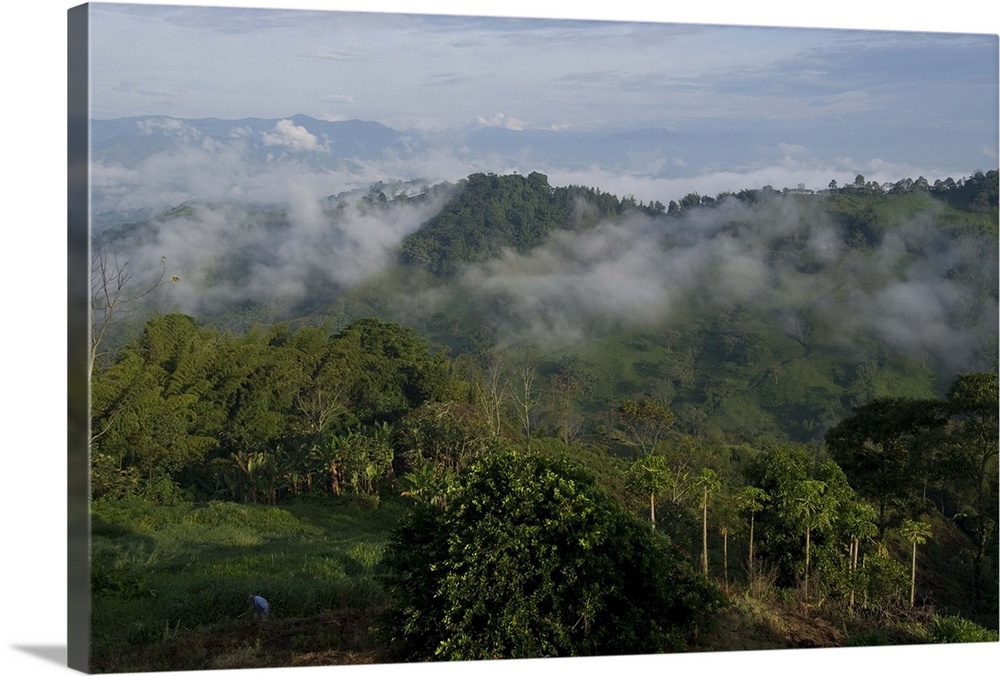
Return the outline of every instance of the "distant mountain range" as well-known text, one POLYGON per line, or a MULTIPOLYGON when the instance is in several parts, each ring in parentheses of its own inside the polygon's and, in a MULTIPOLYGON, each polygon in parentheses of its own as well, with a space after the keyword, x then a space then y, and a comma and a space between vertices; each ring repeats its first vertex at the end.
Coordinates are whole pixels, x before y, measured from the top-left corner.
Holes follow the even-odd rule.
POLYGON ((288 118, 272 119, 247 118, 239 120, 203 119, 185 119, 157 116, 135 117, 106 120, 93 120, 91 126, 91 147, 93 160, 117 163, 132 168, 155 154, 189 145, 201 146, 207 142, 228 143, 242 140, 261 162, 278 152, 293 154, 299 157, 314 156, 320 166, 352 159, 374 159, 389 153, 408 153, 407 136, 378 123, 356 120, 332 122, 299 115, 288 118))
MULTIPOLYGON (((476 171, 505 173, 560 172, 566 181, 594 186, 596 175, 624 177, 614 190, 629 195, 631 182, 688 179, 721 172, 728 174, 760 166, 761 162, 778 164, 783 160, 778 144, 740 134, 678 134, 663 128, 636 129, 607 132, 530 130, 484 127, 445 131, 396 130, 377 122, 360 120, 330 121, 294 114, 286 118, 182 119, 163 115, 91 120, 91 199, 93 232, 150 218, 160 210, 189 200, 252 199, 264 202, 287 201, 287 194, 275 195, 284 187, 313 188, 331 194, 359 189, 381 180, 439 182, 456 180, 476 171)), ((665 203, 677 194, 655 196, 665 203)))
POLYGON ((94 161, 134 167, 155 154, 188 146, 202 147, 205 143, 245 142, 251 158, 265 163, 281 155, 307 161, 317 168, 340 168, 353 161, 417 156, 433 151, 451 151, 523 165, 525 171, 544 166, 579 167, 598 165, 610 169, 633 166, 643 158, 662 175, 693 175, 718 163, 737 164, 760 154, 755 139, 737 134, 678 135, 667 129, 642 129, 611 133, 534 130, 521 131, 497 127, 483 127, 462 131, 437 132, 418 130, 396 130, 377 122, 357 120, 328 121, 297 114, 286 118, 225 120, 212 118, 184 119, 161 116, 136 117, 91 121, 92 156, 94 161))

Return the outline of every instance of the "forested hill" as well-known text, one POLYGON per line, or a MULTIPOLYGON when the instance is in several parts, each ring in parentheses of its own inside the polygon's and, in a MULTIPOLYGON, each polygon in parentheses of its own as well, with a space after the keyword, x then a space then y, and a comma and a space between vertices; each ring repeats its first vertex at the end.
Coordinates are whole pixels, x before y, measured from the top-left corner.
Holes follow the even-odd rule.
MULTIPOLYGON (((550 186, 544 176, 473 175, 458 184, 436 214, 402 240, 399 257, 406 262, 368 278, 333 302, 333 314, 344 322, 374 314, 415 327, 434 344, 449 346, 452 357, 479 355, 488 350, 533 350, 545 377, 578 388, 573 409, 592 412, 610 409, 620 398, 650 396, 671 403, 680 427, 691 433, 717 435, 734 442, 816 441, 855 406, 881 396, 941 396, 957 373, 997 369, 997 171, 930 183, 918 177, 881 185, 864 179, 818 191, 766 187, 710 196, 691 193, 678 200, 648 204, 587 188, 550 186)), ((600 422, 563 415, 562 428, 569 436, 598 427, 600 422)), ((380 202, 387 214, 413 200, 397 198, 380 202)))
MULTIPOLYGON (((360 641, 385 661, 403 640, 405 658, 570 655, 626 648, 650 652, 997 639, 997 358, 998 352, 997 171, 952 181, 855 182, 818 191, 766 188, 647 204, 585 188, 552 188, 545 176, 473 175, 455 185, 379 184, 366 191, 279 205, 186 202, 157 218, 104 232, 94 239, 89 453, 94 536, 92 566, 94 655, 105 671, 129 665, 178 667, 176 660, 120 662, 132 650, 172 651, 166 637, 184 637, 194 667, 226 667, 202 629, 230 631, 251 592, 268 597, 275 626, 295 636, 293 653, 318 635, 333 635, 338 660, 373 628, 391 626, 403 633, 360 641), (346 538, 344 515, 357 533, 346 538)), ((261 665, 252 637, 235 641, 246 666, 261 665)))
POLYGON ((519 175, 473 174, 459 184, 460 189, 436 216, 402 241, 398 258, 403 264, 423 266, 440 277, 452 277, 463 265, 498 257, 505 248, 524 253, 541 243, 554 230, 580 230, 631 212, 653 214, 662 213, 665 207, 659 202, 649 206, 638 205, 633 198, 622 199, 598 189, 577 186, 551 187, 545 174, 534 172, 526 176, 519 175))

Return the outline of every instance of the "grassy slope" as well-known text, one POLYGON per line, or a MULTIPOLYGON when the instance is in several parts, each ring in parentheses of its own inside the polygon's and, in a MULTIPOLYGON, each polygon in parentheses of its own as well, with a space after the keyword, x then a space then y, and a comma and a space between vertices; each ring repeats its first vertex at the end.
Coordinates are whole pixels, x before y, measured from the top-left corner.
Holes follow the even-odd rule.
MULTIPOLYGON (((236 640, 241 651, 243 639, 260 633, 247 616, 247 595, 258 592, 270 601, 272 617, 264 631, 309 617, 327 617, 327 621, 366 626, 387 600, 373 576, 381 551, 404 507, 390 501, 373 510, 351 501, 323 499, 270 506, 214 502, 200 505, 178 504, 170 506, 95 502, 93 513, 93 588, 92 641, 95 671, 146 670, 152 668, 204 668, 232 647, 217 646, 201 649, 179 652, 171 658, 197 662, 158 662, 150 656, 131 657, 169 639, 224 634, 236 640)), ((339 638, 333 635, 327 646, 338 645, 339 638)))
MULTIPOLYGON (((347 499, 319 499, 272 506, 225 503, 160 505, 96 503, 94 509, 93 671, 128 672, 229 668, 388 663, 396 658, 370 629, 379 611, 389 602, 373 575, 379 556, 405 505, 385 499, 376 510, 347 499), (263 624, 246 615, 246 596, 250 591, 262 593, 272 604, 272 616, 263 624)), ((791 590, 777 590, 760 581, 748 587, 741 573, 739 545, 735 536, 730 543, 730 604, 701 629, 689 650, 720 651, 928 643, 929 609, 849 615, 841 604, 807 605, 791 590)), ((948 580, 948 552, 957 546, 948 531, 922 549, 919 576, 920 599, 933 603, 948 580)), ((713 533, 713 578, 721 577, 717 536, 713 533)), ((547 450, 559 454, 558 444, 547 450)))

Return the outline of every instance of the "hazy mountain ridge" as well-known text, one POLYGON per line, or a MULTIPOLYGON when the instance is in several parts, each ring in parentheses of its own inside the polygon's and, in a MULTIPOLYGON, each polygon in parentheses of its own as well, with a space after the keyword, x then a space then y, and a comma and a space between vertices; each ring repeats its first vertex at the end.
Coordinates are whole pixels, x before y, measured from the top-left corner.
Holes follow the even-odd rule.
POLYGON ((91 121, 91 198, 94 232, 146 218, 190 200, 286 203, 338 193, 366 192, 373 184, 419 181, 429 184, 459 181, 473 173, 520 174, 539 172, 551 177, 553 184, 593 186, 623 197, 633 196, 646 202, 680 200, 689 193, 712 194, 778 185, 823 190, 832 181, 847 184, 861 171, 883 187, 908 174, 932 184, 949 176, 939 168, 921 168, 882 163, 863 167, 847 159, 826 163, 811 157, 808 141, 789 138, 771 143, 733 130, 677 133, 665 128, 605 130, 514 129, 482 125, 444 131, 421 129, 396 130, 377 122, 358 120, 327 121, 299 114, 281 118, 197 119, 151 116, 91 121))
MULTIPOLYGON (((164 116, 149 116, 91 121, 91 147, 95 162, 134 168, 160 153, 175 153, 183 150, 246 143, 246 160, 266 165, 278 156, 308 163, 316 169, 358 168, 353 163, 384 159, 399 160, 432 154, 479 158, 523 168, 552 167, 581 170, 597 166, 616 171, 642 165, 645 172, 658 176, 693 176, 705 169, 725 162, 750 163, 760 150, 755 139, 732 132, 723 134, 704 133, 680 135, 662 128, 605 132, 533 129, 523 130, 487 126, 445 131, 410 129, 396 130, 377 122, 358 120, 327 121, 299 114, 284 118, 224 120, 215 118, 187 119, 164 116)), ((779 147, 773 148, 774 159, 780 159, 779 147)))
POLYGON ((245 139, 256 149, 263 151, 283 146, 296 151, 326 152, 334 159, 378 156, 391 149, 399 150, 403 148, 404 135, 376 122, 353 120, 332 122, 294 114, 288 118, 224 120, 216 118, 184 119, 165 116, 151 116, 91 121, 91 141, 94 158, 99 161, 118 161, 130 167, 158 152, 182 145, 245 139))

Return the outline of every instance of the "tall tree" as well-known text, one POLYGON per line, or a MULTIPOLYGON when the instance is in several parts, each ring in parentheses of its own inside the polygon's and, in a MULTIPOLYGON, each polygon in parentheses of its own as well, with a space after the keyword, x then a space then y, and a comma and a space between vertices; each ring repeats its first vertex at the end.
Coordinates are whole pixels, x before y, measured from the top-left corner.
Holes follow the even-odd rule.
POLYGON ((658 444, 675 419, 672 413, 663 403, 647 398, 642 400, 628 399, 621 400, 618 409, 618 422, 639 448, 639 455, 630 468, 630 474, 633 486, 644 488, 649 496, 650 519, 654 530, 656 521, 655 512, 655 503, 657 495, 672 486, 677 478, 671 471, 662 455, 655 454, 658 444))
POLYGON ((577 401, 589 388, 592 377, 585 365, 576 357, 559 359, 556 372, 551 375, 550 380, 551 397, 553 402, 555 425, 564 443, 571 443, 578 437, 582 423, 582 417, 577 408, 577 401))
POLYGON ((811 478, 794 483, 790 488, 786 500, 792 517, 799 525, 805 535, 803 589, 805 596, 809 598, 809 583, 811 572, 811 537, 814 530, 829 525, 831 517, 831 505, 825 494, 827 487, 826 483, 811 478))
POLYGON ((630 488, 648 496, 649 502, 649 516, 652 529, 656 528, 656 498, 670 488, 674 481, 674 477, 665 457, 659 454, 649 454, 637 458, 629 465, 627 478, 630 488))
POLYGON ((968 525, 974 544, 972 607, 980 611, 984 599, 982 592, 985 562, 990 551, 994 551, 994 564, 998 527, 998 449, 999 430, 998 425, 998 378, 996 373, 967 373, 959 376, 951 386, 944 401, 950 420, 939 450, 939 466, 941 474, 960 502, 961 521, 968 525))
POLYGON ((409 327, 369 317, 352 323, 335 335, 331 344, 332 358, 346 365, 356 375, 349 396, 350 407, 360 423, 395 422, 409 410, 429 401, 440 400, 445 394, 450 378, 450 367, 443 351, 431 352, 429 345, 415 330, 409 327))
POLYGON ((926 543, 927 539, 931 537, 932 533, 930 524, 924 522, 909 520, 905 520, 900 530, 907 542, 911 544, 912 548, 911 561, 911 571, 909 605, 913 608, 915 601, 916 559, 917 545, 926 543))
POLYGON ((700 474, 698 482, 702 496, 701 500, 702 514, 702 542, 701 565, 703 575, 707 577, 709 573, 708 550, 708 505, 711 496, 721 488, 721 483, 716 473, 711 468, 703 468, 700 474))
POLYGON ((95 246, 92 253, 91 270, 91 321, 90 370, 91 374, 100 358, 107 355, 101 350, 112 327, 135 316, 140 310, 142 301, 169 281, 179 281, 178 277, 167 274, 167 259, 161 258, 159 269, 148 275, 146 270, 139 271, 141 277, 137 279, 136 263, 133 255, 109 247, 95 246))
POLYGON ((849 607, 853 609, 855 602, 858 572, 859 559, 861 543, 875 537, 878 532, 875 522, 876 516, 874 509, 867 503, 852 500, 844 511, 843 518, 843 524, 844 532, 849 536, 849 545, 848 566, 850 582, 849 601, 849 607))
POLYGON ((481 413, 471 405, 460 402, 447 401, 443 402, 429 402, 409 412, 396 426, 393 436, 393 443, 408 469, 423 466, 428 463, 440 474, 460 475, 477 457, 497 449, 498 443, 487 421, 483 420, 481 413))
POLYGON ((841 469, 832 461, 817 462, 808 450, 800 446, 778 446, 766 450, 753 458, 746 467, 745 473, 747 484, 763 491, 768 497, 757 517, 759 547, 755 545, 755 557, 766 560, 776 570, 779 585, 788 586, 804 583, 803 591, 811 594, 811 579, 817 572, 840 565, 844 552, 837 531, 842 513, 854 496, 841 469))
POLYGON ((521 348, 512 355, 511 372, 507 385, 515 414, 525 438, 525 447, 530 449, 536 407, 539 403, 540 391, 537 368, 538 358, 536 351, 532 348, 521 348))
MULTIPOLYGON (((182 468, 203 458, 216 444, 215 437, 200 433, 197 409, 199 395, 188 391, 170 392, 166 386, 168 375, 161 367, 146 363, 138 353, 129 351, 115 364, 95 374, 92 386, 92 421, 91 450, 94 460, 104 462, 101 468, 120 473, 133 466, 148 483, 164 476, 170 478, 182 468)), ((108 477, 104 476, 96 484, 97 488, 108 477)))
POLYGON ((652 452, 674 422, 675 418, 673 414, 665 404, 650 398, 643 399, 625 399, 620 402, 618 409, 618 419, 620 424, 637 445, 644 456, 652 452))
POLYGON ((504 413, 509 395, 507 384, 509 380, 509 357, 508 353, 497 348, 488 348, 479 352, 476 359, 477 365, 472 376, 473 385, 476 399, 491 427, 494 437, 500 437, 503 428, 504 413))
POLYGON ((883 398, 855 408, 852 415, 826 432, 826 443, 831 456, 843 470, 855 489, 874 504, 878 512, 878 524, 881 534, 919 507, 924 480, 930 472, 929 451, 926 443, 929 433, 945 424, 942 406, 937 401, 896 398, 883 398))
POLYGON ((755 520, 756 514, 762 510, 769 497, 765 491, 757 487, 748 485, 743 488, 737 499, 737 505, 740 510, 749 513, 749 530, 748 553, 748 573, 752 577, 754 573, 754 536, 755 520))
POLYGON ((337 358, 326 327, 314 327, 306 326, 289 338, 288 348, 292 350, 298 366, 297 376, 299 384, 294 396, 292 413, 294 424, 304 435, 315 437, 323 434, 338 422, 349 422, 349 394, 357 376, 352 370, 350 361, 337 358))

